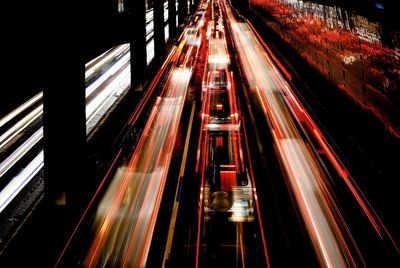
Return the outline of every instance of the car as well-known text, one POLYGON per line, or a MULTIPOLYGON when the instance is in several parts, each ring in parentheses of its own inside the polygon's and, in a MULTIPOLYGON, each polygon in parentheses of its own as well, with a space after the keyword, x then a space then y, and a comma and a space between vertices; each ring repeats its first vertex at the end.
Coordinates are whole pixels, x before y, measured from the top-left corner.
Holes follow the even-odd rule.
POLYGON ((217 69, 219 70, 215 70, 209 71, 207 79, 207 87, 212 90, 222 90, 226 89, 230 86, 229 83, 229 74, 227 70, 225 69, 217 69))
POLYGON ((199 30, 195 27, 188 27, 185 34, 186 36, 186 41, 188 45, 199 47, 201 44, 201 36, 199 30))
POLYGON ((198 9, 195 14, 197 15, 204 16, 206 12, 206 9, 203 7, 202 7, 198 9))

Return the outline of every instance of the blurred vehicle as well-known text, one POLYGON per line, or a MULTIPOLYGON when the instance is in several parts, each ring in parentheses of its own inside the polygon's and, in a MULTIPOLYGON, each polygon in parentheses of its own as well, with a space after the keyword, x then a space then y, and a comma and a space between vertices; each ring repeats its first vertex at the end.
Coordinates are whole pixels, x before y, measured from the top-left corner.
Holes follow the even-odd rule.
POLYGON ((226 69, 228 64, 230 63, 230 58, 229 56, 224 38, 213 38, 213 37, 209 39, 209 47, 208 62, 209 68, 213 70, 220 69, 226 69))
POLYGON ((253 210, 254 212, 252 189, 251 183, 247 169, 244 169, 242 160, 238 154, 238 150, 240 145, 240 139, 239 128, 229 130, 208 131, 207 139, 207 148, 204 193, 205 219, 208 220, 213 215, 217 213, 225 213, 229 221, 238 222, 249 221, 253 221, 253 210))
POLYGON ((212 90, 224 90, 229 88, 230 87, 229 76, 227 69, 222 69, 218 70, 215 70, 209 71, 207 78, 207 82, 206 84, 207 88, 211 89, 212 90))
POLYGON ((187 44, 192 46, 199 47, 200 47, 201 43, 201 36, 200 32, 197 27, 188 27, 185 33, 186 39, 187 44))

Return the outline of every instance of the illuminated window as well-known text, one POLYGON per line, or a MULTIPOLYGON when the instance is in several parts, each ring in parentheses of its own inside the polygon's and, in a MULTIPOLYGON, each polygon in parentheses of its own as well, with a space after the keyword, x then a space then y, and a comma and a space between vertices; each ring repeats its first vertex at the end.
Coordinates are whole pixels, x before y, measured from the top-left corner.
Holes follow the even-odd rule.
POLYGON ((154 38, 153 38, 147 43, 146 48, 147 60, 147 64, 150 64, 151 61, 154 57, 155 53, 154 49, 155 51, 154 44, 155 46, 154 42, 154 38))
POLYGON ((154 17, 153 0, 147 0, 146 3, 146 55, 147 65, 151 62, 154 57, 155 53, 154 32, 154 17))
POLYGON ((125 11, 124 0, 118 0, 118 13, 121 13, 125 11))
POLYGON ((154 33, 154 20, 152 20, 146 23, 146 42, 148 42, 152 37, 153 39, 154 33))
POLYGON ((169 25, 166 25, 164 28, 165 41, 166 43, 169 38, 169 25))
POLYGON ((169 17, 168 1, 168 0, 164 2, 164 22, 167 22, 169 17))
POLYGON ((176 0, 175 4, 176 10, 176 27, 178 27, 178 0, 176 0))
POLYGON ((166 43, 169 38, 169 27, 168 23, 169 15, 169 11, 168 0, 165 0, 164 3, 164 33, 165 41, 166 43))

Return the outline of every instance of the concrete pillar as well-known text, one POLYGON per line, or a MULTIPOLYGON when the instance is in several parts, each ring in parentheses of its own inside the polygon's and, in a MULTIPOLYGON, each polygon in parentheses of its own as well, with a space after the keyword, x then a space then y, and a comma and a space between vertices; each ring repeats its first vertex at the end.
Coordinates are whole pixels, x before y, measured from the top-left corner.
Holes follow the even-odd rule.
POLYGON ((249 0, 232 0, 233 5, 239 10, 242 15, 247 16, 249 11, 249 0))
POLYGON ((198 2, 197 0, 190 0, 190 2, 189 13, 194 14, 194 13, 196 10, 198 2))
POLYGON ((168 0, 168 7, 169 17, 168 21, 169 27, 169 33, 170 37, 174 37, 175 36, 177 32, 176 21, 176 10, 175 3, 176 5, 176 0, 168 0))
POLYGON ((76 2, 66 2, 57 5, 50 16, 52 30, 48 29, 48 33, 52 33, 51 40, 47 40, 44 58, 46 62, 46 75, 44 89, 44 162, 45 198, 49 206, 54 208, 61 206, 71 208, 73 212, 75 207, 81 201, 82 187, 85 182, 86 127, 85 108, 85 64, 83 60, 84 32, 82 11, 77 11, 81 6, 76 2), (58 12, 58 8, 62 8, 62 11, 58 12))
POLYGON ((147 65, 146 56, 146 5, 145 0, 127 0, 127 5, 130 11, 130 15, 128 21, 132 27, 128 27, 128 31, 132 31, 129 34, 130 43, 131 61, 131 84, 133 89, 138 91, 142 90, 143 84, 145 82, 147 65))
POLYGON ((188 15, 188 4, 187 0, 178 0, 178 24, 181 25, 185 23, 185 19, 188 15))
POLYGON ((164 22, 164 0, 154 0, 153 4, 154 10, 154 31, 155 51, 155 55, 156 59, 159 59, 164 56, 165 52, 165 43, 164 22))

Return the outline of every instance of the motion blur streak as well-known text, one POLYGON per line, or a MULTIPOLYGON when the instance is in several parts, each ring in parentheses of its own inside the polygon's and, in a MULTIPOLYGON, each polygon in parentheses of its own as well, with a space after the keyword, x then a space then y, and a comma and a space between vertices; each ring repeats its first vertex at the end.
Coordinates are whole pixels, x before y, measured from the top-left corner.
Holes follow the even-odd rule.
POLYGON ((0 212, 4 210, 4 209, 21 190, 37 173, 43 166, 43 150, 14 178, 0 193, 0 212))
POLYGON ((168 80, 164 96, 158 98, 141 137, 135 150, 127 163, 119 168, 109 188, 99 206, 96 216, 96 232, 94 240, 85 260, 85 265, 89 267, 103 266, 107 265, 125 267, 141 267, 145 266, 164 187, 169 168, 182 110, 188 85, 191 75, 191 69, 183 68, 175 68, 168 80))
POLYGON ((43 92, 41 92, 36 95, 14 110, 10 113, 1 119, 0 120, 0 129, 12 119, 30 107, 37 102, 41 100, 43 96, 43 92))
MULTIPOLYGON (((319 184, 323 178, 318 171, 318 167, 312 166, 314 163, 313 158, 302 141, 297 139, 281 139, 278 145, 278 151, 283 159, 283 163, 288 174, 288 178, 293 191, 310 234, 314 247, 318 247, 319 258, 325 263, 326 267, 347 267, 345 256, 350 254, 332 212, 329 206, 330 201, 329 193, 325 193, 324 185, 319 184), (323 199, 324 202, 318 201, 323 199)), ((352 262, 351 266, 356 266, 352 262)))
POLYGON ((121 45, 111 50, 110 54, 115 58, 110 58, 110 55, 107 55, 107 61, 105 62, 101 60, 98 62, 103 62, 103 64, 111 64, 106 66, 97 67, 101 73, 97 75, 95 80, 89 79, 89 74, 93 74, 93 67, 85 71, 85 74, 87 83, 90 82, 87 86, 85 91, 86 95, 86 133, 89 134, 96 126, 100 120, 117 99, 129 89, 130 85, 130 57, 129 46, 125 45, 121 45), (120 52, 117 55, 114 51, 120 52))
POLYGON ((0 137, 0 150, 4 148, 7 144, 9 142, 14 139, 17 135, 23 131, 33 122, 42 115, 43 107, 43 105, 41 105, 35 109, 19 121, 9 129, 2 135, 0 137))
MULTIPOLYGON (((299 102, 297 98, 293 93, 290 87, 286 83, 284 92, 290 95, 285 99, 291 110, 295 115, 295 119, 299 122, 304 132, 306 132, 302 124, 305 124, 307 128, 311 130, 311 133, 317 141, 319 146, 322 148, 323 152, 328 158, 332 165, 336 170, 338 174, 344 181, 363 211, 366 216, 369 220, 381 239, 385 239, 385 235, 388 238, 399 254, 400 253, 400 249, 390 233, 387 229, 355 182, 338 157, 330 146, 321 132, 299 102)), ((286 70, 273 55, 271 51, 255 30, 253 26, 249 24, 258 37, 264 47, 270 54, 288 79, 291 80, 290 76, 286 70)))
POLYGON ((30 137, 20 146, 14 151, 4 160, 0 164, 0 177, 1 177, 18 161, 34 146, 40 141, 43 135, 43 129, 42 127, 37 131, 30 137))
MULTIPOLYGON (((109 79, 119 71, 121 70, 121 68, 128 64, 130 59, 130 53, 126 53, 122 58, 106 71, 95 81, 88 86, 85 93, 86 94, 86 98, 90 96, 98 87, 109 79)), ((88 76, 88 72, 92 72, 92 69, 85 73, 86 78, 88 76)), ((126 69, 125 67, 124 70, 126 69)))
POLYGON ((356 263, 354 259, 355 254, 363 262, 358 249, 336 204, 332 197, 333 193, 328 180, 310 145, 306 141, 299 125, 297 116, 286 99, 288 95, 288 85, 284 78, 279 72, 257 39, 252 30, 247 23, 237 21, 228 5, 226 5, 228 20, 244 73, 247 78, 250 90, 256 93, 268 119, 279 157, 282 161, 289 187, 293 193, 298 208, 301 214, 317 256, 322 267, 355 267, 356 263))
MULTIPOLYGON (((322 151, 326 156, 338 174, 343 180, 347 186, 362 210, 381 239, 384 240, 388 239, 396 251, 400 254, 400 248, 388 230, 374 210, 356 183, 338 157, 314 122, 300 103, 290 87, 286 82, 284 93, 289 94, 285 99, 291 111, 294 115, 295 119, 299 124, 303 132, 307 132, 313 135, 322 151)), ((253 26, 249 22, 249 24, 265 48, 277 64, 288 79, 291 80, 290 74, 284 68, 281 64, 273 55, 271 51, 255 30, 253 26)), ((269 63, 272 60, 268 59, 269 63)))
POLYGON ((87 121, 91 121, 97 110, 101 109, 103 103, 106 103, 106 100, 113 94, 119 94, 116 92, 126 90, 130 84, 130 69, 129 62, 130 56, 131 55, 127 54, 119 61, 105 73, 95 82, 87 88, 86 93, 87 98, 89 94, 96 89, 100 88, 101 84, 108 82, 97 96, 89 102, 87 102, 86 109, 86 117, 87 121), (107 82, 111 78, 113 79, 107 82), (115 78, 113 76, 116 74, 115 78), (115 73, 118 71, 118 74, 115 73))
POLYGON ((119 54, 122 54, 129 49, 129 44, 124 44, 105 52, 99 56, 92 60, 86 64, 85 65, 86 70, 85 74, 86 78, 94 74, 104 67, 107 63, 109 61, 111 61, 118 57, 119 54))
POLYGON ((220 1, 214 0, 211 6, 211 19, 209 31, 209 43, 203 76, 201 96, 202 103, 201 116, 201 121, 197 152, 196 172, 201 180, 197 211, 198 215, 197 222, 195 261, 195 267, 217 267, 221 264, 231 267, 270 267, 265 236, 258 204, 256 187, 253 174, 247 139, 240 110, 240 102, 236 95, 236 88, 234 84, 236 70, 229 70, 231 66, 224 29, 224 21, 220 1))

